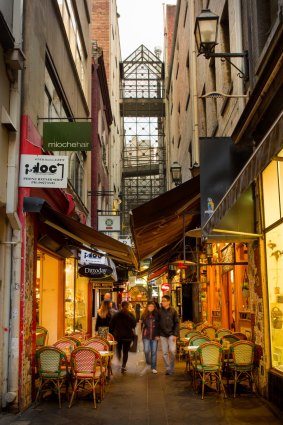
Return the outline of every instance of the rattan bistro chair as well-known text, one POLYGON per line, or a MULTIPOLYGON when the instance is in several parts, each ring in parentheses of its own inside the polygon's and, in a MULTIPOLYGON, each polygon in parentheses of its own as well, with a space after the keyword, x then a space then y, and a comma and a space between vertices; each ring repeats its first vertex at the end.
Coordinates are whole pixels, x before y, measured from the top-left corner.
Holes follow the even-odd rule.
POLYGON ((227 334, 229 335, 224 335, 221 339, 220 343, 223 344, 225 344, 225 342, 229 342, 227 343, 232 344, 239 341, 240 340, 236 335, 232 334, 227 334))
POLYGON ((216 333, 216 338, 222 338, 224 336, 233 334, 232 333, 232 331, 228 329, 218 329, 216 333))
POLYGON ((203 327, 201 332, 205 335, 209 337, 212 340, 214 340, 216 336, 217 329, 213 326, 209 325, 203 327))
POLYGON ((36 328, 36 347, 37 349, 46 345, 47 345, 48 341, 48 330, 44 327, 40 325, 37 325, 36 328))
POLYGON ((242 382, 240 381, 248 380, 250 385, 251 391, 253 391, 253 387, 254 379, 253 375, 255 346, 252 342, 248 341, 241 340, 231 345, 230 349, 232 356, 233 361, 229 365, 230 370, 234 373, 234 399, 236 396, 237 383, 242 382))
MULTIPOLYGON (((192 370, 193 380, 193 386, 195 382, 195 368, 198 361, 196 354, 197 353, 192 353, 188 352, 187 356, 186 363, 185 371, 187 372, 192 370)), ((192 336, 189 341, 189 346, 199 346, 206 342, 210 341, 209 337, 204 335, 197 335, 199 334, 192 336)))
POLYGON ((75 343, 76 347, 80 346, 82 344, 80 340, 77 338, 73 336, 67 335, 63 338, 73 341, 75 343))
MULTIPOLYGON (((108 351, 112 353, 112 355, 114 354, 108 341, 102 338, 94 337, 92 338, 91 338, 85 342, 84 346, 93 348, 98 351, 108 351)), ((101 359, 101 363, 104 368, 108 368, 107 369, 109 378, 112 373, 112 369, 111 364, 110 357, 104 358, 106 357, 102 357, 101 359)))
POLYGON ((85 346, 91 347, 98 351, 110 351, 110 345, 107 340, 99 337, 94 337, 89 339, 84 343, 84 347, 85 346))
POLYGON ((64 383, 66 386, 66 394, 68 394, 68 380, 69 376, 68 371, 67 361, 65 353, 58 348, 49 346, 44 346, 46 347, 39 348, 36 352, 37 369, 39 377, 39 385, 35 401, 35 405, 37 405, 41 394, 45 391, 52 389, 57 393, 58 397, 59 404, 59 408, 61 408, 61 389, 64 383))
POLYGON ((188 329, 186 328, 181 328, 179 332, 179 337, 176 342, 177 354, 180 361, 184 353, 183 349, 186 344, 187 343, 180 339, 183 338, 184 338, 188 332, 188 329))
POLYGON ((240 332, 235 332, 232 334, 238 338, 238 339, 243 340, 247 340, 247 337, 244 333, 240 332))
POLYGON ((68 338, 62 338, 58 340, 52 345, 57 348, 58 348, 63 351, 66 355, 68 361, 70 361, 70 357, 71 353, 76 347, 76 342, 68 338))
POLYGON ((102 401, 104 392, 105 374, 105 370, 101 363, 101 357, 98 351, 90 347, 80 346, 75 349, 71 354, 71 376, 74 381, 71 399, 70 401, 69 408, 71 407, 75 396, 78 392, 80 388, 85 390, 89 389, 92 391, 93 397, 94 408, 96 408, 96 387, 98 383, 100 386, 100 398, 102 401))
POLYGON ((211 342, 206 342, 198 347, 197 351, 199 358, 199 364, 196 365, 196 374, 201 378, 202 388, 202 399, 204 399, 204 390, 205 384, 214 380, 216 384, 216 388, 220 391, 222 388, 225 398, 226 396, 224 386, 222 380, 221 372, 222 366, 222 348, 219 343, 214 341, 209 341, 211 342))

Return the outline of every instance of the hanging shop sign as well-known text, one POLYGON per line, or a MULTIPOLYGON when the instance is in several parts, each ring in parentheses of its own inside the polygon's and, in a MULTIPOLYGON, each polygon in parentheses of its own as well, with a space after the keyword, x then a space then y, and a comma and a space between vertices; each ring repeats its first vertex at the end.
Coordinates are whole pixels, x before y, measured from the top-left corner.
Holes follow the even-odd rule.
POLYGON ((117 278, 117 273, 115 264, 112 259, 107 256, 103 256, 95 255, 97 254, 85 250, 81 250, 78 256, 78 262, 80 266, 87 266, 91 265, 98 266, 100 265, 107 266, 112 270, 110 274, 112 279, 115 281, 119 278, 117 278))
POLYGON ((170 284, 165 283, 161 285, 161 290, 164 292, 169 292, 170 290, 170 284))
POLYGON ((78 262, 81 266, 85 265, 94 264, 98 265, 99 264, 110 265, 108 257, 104 256, 100 256, 92 252, 91 252, 84 250, 80 250, 78 257, 78 262))
POLYGON ((91 122, 44 122, 43 125, 43 146, 45 150, 50 151, 91 151, 91 122))
POLYGON ((91 265, 86 265, 81 267, 78 271, 79 275, 91 278, 91 279, 95 279, 104 278, 109 276, 113 273, 113 269, 110 267, 106 265, 100 264, 89 264, 91 265))
POLYGON ((109 282, 97 282, 93 281, 92 284, 93 289, 113 289, 113 285, 109 282))
POLYGON ((105 232, 119 232, 120 230, 120 216, 116 215, 105 215, 101 216, 98 216, 98 231, 105 232))
POLYGON ((119 236, 118 238, 119 242, 120 242, 131 247, 133 245, 131 237, 127 236, 119 236))
POLYGON ((68 156, 38 155, 28 155, 22 154, 20 160, 20 164, 19 187, 30 187, 53 188, 67 188, 68 168, 68 156))

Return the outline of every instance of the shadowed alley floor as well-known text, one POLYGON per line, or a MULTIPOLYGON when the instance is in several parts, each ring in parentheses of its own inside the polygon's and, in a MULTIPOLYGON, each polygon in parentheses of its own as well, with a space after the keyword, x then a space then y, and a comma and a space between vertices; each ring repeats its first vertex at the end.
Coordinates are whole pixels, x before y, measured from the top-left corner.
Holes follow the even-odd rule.
POLYGON ((171 424, 178 425, 188 424, 193 425, 241 425, 245 424, 270 425, 278 425, 283 423, 278 415, 278 411, 271 409, 270 405, 257 396, 246 391, 234 400, 231 396, 225 400, 223 396, 213 391, 206 391, 204 400, 201 400, 200 394, 193 391, 190 378, 184 371, 184 362, 177 362, 175 375, 165 376, 161 351, 158 351, 158 374, 154 375, 150 371, 140 377, 140 373, 145 364, 141 344, 139 343, 140 352, 130 354, 127 374, 122 375, 116 357, 113 362, 113 374, 103 401, 97 405, 97 410, 93 409, 91 398, 85 399, 80 398, 75 401, 73 407, 69 410, 67 401, 63 399, 62 408, 58 408, 57 400, 53 397, 45 400, 36 408, 31 408, 20 415, 0 414, 0 425, 65 425, 77 423, 83 425, 167 425, 171 424))

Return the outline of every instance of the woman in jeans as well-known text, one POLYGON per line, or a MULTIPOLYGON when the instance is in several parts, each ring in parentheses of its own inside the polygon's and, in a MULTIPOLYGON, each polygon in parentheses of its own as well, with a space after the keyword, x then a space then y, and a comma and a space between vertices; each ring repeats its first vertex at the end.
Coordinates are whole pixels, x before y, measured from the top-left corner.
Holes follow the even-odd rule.
POLYGON ((157 348, 159 336, 160 335, 159 328, 159 316, 156 307, 155 303, 149 300, 141 318, 141 327, 143 343, 146 362, 146 366, 141 373, 142 376, 150 367, 153 374, 157 373, 156 365, 157 359, 157 348))

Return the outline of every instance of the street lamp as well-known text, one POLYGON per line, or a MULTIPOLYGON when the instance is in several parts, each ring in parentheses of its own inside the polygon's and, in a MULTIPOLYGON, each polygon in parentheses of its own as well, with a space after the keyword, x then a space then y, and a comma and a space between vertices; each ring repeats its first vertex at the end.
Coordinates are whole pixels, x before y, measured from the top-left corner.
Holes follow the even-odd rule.
POLYGON ((217 44, 218 27, 219 23, 219 17, 208 9, 203 9, 200 14, 200 15, 196 17, 195 28, 194 33, 197 46, 198 53, 199 55, 203 54, 207 60, 211 58, 211 57, 220 58, 225 61, 225 60, 238 70, 238 76, 243 79, 248 80, 248 54, 247 50, 242 53, 230 53, 225 52, 221 53, 215 53, 214 49, 217 44), (244 58, 244 71, 238 68, 235 64, 231 62, 230 58, 236 58, 240 57, 244 58))
POLYGON ((177 161, 174 161, 170 169, 172 180, 175 184, 175 186, 177 186, 182 183, 181 166, 177 161))

